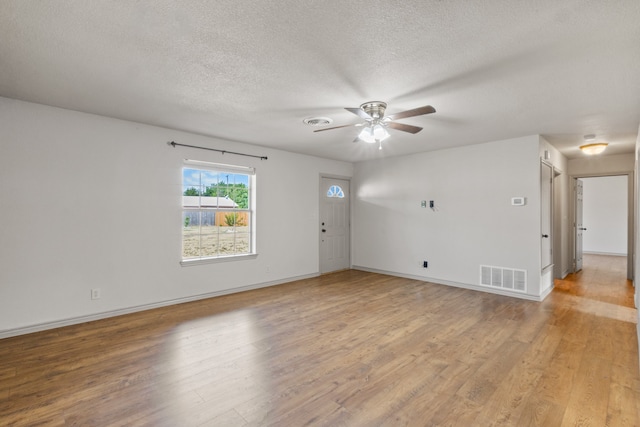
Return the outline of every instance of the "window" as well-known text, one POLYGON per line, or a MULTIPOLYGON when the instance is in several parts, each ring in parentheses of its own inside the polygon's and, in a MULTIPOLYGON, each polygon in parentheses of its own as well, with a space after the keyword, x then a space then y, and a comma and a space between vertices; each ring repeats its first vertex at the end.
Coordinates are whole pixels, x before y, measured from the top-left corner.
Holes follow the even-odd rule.
POLYGON ((332 185, 327 192, 327 197, 334 198, 345 198, 344 193, 341 187, 337 185, 332 185))
POLYGON ((252 204, 252 194, 255 176, 252 168, 240 167, 187 160, 183 169, 182 182, 182 261, 189 261, 248 255, 254 253, 254 232, 255 214, 252 204))

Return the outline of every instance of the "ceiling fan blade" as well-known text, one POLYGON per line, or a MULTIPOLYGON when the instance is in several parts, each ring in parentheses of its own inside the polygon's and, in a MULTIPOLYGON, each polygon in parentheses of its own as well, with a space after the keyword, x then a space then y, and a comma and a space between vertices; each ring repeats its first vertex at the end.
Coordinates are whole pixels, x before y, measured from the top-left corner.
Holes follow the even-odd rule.
POLYGON ((429 105, 402 112, 386 117, 393 120, 416 116, 434 113, 436 112, 435 108, 429 105))
POLYGON ((346 110, 356 115, 357 115, 363 119, 368 120, 372 120, 373 118, 363 110, 360 108, 351 108, 345 107, 345 111, 346 110))
POLYGON ((388 122, 390 123, 387 123, 387 128, 388 127, 398 130, 415 134, 421 131, 424 128, 420 127, 414 126, 401 123, 392 122, 388 122))
POLYGON ((314 130, 314 132, 318 132, 323 131, 337 129, 347 127, 356 126, 359 124, 346 124, 348 125, 344 125, 332 127, 320 129, 314 130))

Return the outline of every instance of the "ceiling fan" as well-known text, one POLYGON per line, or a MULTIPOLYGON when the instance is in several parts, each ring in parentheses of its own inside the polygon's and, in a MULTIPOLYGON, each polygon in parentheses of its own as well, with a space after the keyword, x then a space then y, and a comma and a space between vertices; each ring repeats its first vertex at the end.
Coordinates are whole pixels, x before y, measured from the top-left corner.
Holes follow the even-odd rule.
POLYGON ((435 108, 429 105, 394 114, 386 117, 384 115, 387 105, 385 102, 377 101, 372 101, 361 104, 359 108, 344 108, 348 111, 356 115, 365 120, 363 123, 344 125, 315 130, 317 132, 347 127, 354 126, 365 127, 354 140, 353 142, 363 141, 369 143, 379 143, 379 149, 382 149, 381 142, 390 136, 386 128, 398 130, 415 134, 421 131, 422 127, 399 123, 397 123, 393 120, 434 113, 436 112, 435 108))

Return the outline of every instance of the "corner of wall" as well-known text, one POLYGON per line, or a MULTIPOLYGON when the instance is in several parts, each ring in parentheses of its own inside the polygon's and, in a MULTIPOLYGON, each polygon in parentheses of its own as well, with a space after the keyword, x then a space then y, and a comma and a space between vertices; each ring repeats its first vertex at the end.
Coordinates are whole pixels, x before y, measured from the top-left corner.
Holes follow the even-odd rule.
MULTIPOLYGON (((635 239, 633 259, 634 259, 633 280, 635 291, 634 297, 635 303, 635 307, 639 309, 640 299, 640 291, 636 279, 636 272, 640 271, 640 260, 638 256, 640 248, 639 212, 640 208, 639 190, 640 180, 638 175, 640 152, 640 124, 636 141, 634 156, 634 180, 633 178, 634 188, 633 192, 634 196, 634 208, 635 206, 634 215, 635 239)), ((640 310, 637 310, 638 317, 636 325, 637 333, 637 342, 640 343, 640 310)), ((639 355, 639 367, 640 365, 640 353, 639 355)))

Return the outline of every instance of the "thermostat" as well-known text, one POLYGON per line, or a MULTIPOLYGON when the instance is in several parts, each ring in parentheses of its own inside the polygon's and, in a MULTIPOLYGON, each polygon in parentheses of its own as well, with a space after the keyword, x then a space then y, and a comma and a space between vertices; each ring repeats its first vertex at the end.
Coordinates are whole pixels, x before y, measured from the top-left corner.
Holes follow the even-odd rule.
POLYGON ((526 203, 526 198, 524 197, 513 197, 511 200, 511 204, 514 206, 524 206, 526 203))

